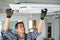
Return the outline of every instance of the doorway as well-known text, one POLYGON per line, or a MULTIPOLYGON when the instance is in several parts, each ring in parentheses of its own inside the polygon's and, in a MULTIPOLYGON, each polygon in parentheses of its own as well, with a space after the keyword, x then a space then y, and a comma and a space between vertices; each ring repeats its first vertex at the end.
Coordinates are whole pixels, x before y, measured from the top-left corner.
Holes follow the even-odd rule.
POLYGON ((48 38, 51 38, 51 23, 48 23, 48 38))

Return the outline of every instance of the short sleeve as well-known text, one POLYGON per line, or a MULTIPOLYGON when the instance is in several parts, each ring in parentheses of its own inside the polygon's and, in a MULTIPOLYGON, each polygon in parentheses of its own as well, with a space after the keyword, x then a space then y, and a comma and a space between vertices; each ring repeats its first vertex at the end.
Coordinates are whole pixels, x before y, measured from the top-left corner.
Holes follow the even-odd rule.
POLYGON ((28 35, 28 38, 29 36, 32 40, 36 38, 41 34, 37 32, 39 31, 32 31, 34 32, 30 32, 28 35))
POLYGON ((3 37, 4 35, 6 37, 10 40, 13 40, 11 39, 16 38, 14 34, 10 31, 8 30, 6 31, 2 30, 1 32, 3 37))

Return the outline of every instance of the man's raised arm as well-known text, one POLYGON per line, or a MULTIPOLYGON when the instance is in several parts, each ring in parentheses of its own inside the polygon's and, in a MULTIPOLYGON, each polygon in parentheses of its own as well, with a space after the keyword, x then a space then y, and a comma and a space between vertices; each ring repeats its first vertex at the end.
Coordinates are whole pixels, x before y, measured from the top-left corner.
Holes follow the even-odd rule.
POLYGON ((47 13, 47 9, 43 9, 41 10, 41 14, 40 21, 38 27, 38 33, 42 33, 42 30, 44 21, 44 17, 45 17, 47 13))
POLYGON ((10 19, 13 13, 13 10, 9 9, 6 10, 7 17, 4 24, 3 30, 6 31, 7 31, 9 27, 10 19))

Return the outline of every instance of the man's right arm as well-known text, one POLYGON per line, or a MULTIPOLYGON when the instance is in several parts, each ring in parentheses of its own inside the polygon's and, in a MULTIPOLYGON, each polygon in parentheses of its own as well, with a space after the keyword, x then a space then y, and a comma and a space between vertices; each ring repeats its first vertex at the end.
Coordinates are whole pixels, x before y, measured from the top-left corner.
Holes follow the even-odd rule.
POLYGON ((6 18, 3 29, 5 31, 7 31, 9 27, 10 19, 11 18, 6 18))
POLYGON ((9 9, 6 10, 7 17, 4 24, 3 30, 6 31, 10 28, 9 27, 10 19, 13 13, 13 10, 9 9))
POLYGON ((5 21, 3 29, 1 33, 4 34, 1 36, 4 36, 11 40, 11 39, 15 38, 15 35, 10 31, 9 30, 10 19, 13 13, 14 12, 10 9, 7 9, 6 11, 7 17, 5 21))

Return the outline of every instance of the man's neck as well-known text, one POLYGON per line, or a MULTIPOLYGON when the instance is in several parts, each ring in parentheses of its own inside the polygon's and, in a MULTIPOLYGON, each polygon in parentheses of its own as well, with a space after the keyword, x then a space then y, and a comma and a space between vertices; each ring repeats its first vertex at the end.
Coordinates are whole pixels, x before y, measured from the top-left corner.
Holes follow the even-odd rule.
POLYGON ((19 34, 20 37, 24 37, 25 34, 23 33, 24 34, 19 34))

